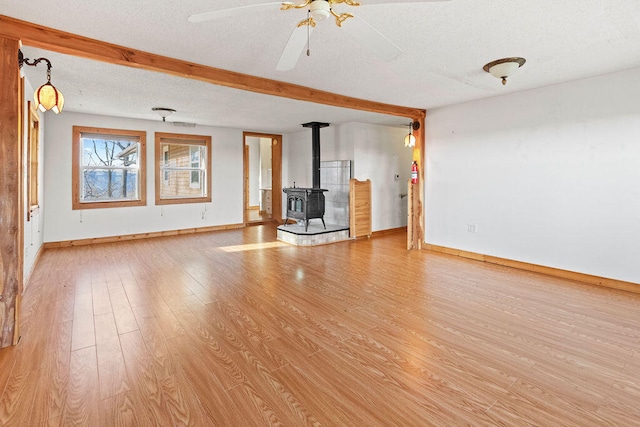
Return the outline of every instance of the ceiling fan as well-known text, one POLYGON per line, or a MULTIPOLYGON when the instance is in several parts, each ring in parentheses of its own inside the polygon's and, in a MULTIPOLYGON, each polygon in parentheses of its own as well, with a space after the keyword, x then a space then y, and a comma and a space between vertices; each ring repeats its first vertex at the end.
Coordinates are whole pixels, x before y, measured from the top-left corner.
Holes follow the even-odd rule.
POLYGON ((224 9, 191 15, 187 20, 194 23, 216 20, 246 14, 274 10, 275 6, 283 10, 306 9, 307 13, 306 19, 301 20, 294 29, 284 49, 276 67, 277 70, 284 71, 294 68, 302 52, 306 49, 309 56, 308 43, 311 33, 318 23, 331 17, 335 18, 336 25, 378 56, 381 60, 390 61, 396 58, 402 53, 401 49, 377 30, 363 20, 348 12, 338 12, 334 10, 334 6, 340 4, 352 7, 365 6, 388 3, 417 3, 451 1, 449 0, 358 0, 295 0, 297 1, 269 2, 224 9))

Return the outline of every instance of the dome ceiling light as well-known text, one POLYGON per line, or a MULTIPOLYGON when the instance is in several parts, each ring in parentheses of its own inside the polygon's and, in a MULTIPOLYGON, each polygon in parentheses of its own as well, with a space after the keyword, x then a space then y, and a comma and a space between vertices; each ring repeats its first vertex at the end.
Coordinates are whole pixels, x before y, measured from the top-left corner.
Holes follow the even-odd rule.
POLYGON ((516 70, 524 65, 526 61, 524 58, 518 57, 511 57, 507 58, 500 59, 490 62, 483 67, 483 70, 489 73, 497 78, 502 79, 502 84, 506 86, 507 78, 511 76, 516 70))

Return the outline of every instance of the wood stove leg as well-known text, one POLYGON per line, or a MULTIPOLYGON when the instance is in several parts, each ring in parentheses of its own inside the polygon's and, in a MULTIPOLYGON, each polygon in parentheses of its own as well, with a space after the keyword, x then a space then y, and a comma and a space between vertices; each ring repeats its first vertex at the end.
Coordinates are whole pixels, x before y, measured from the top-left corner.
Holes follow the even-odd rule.
POLYGON ((323 217, 321 217, 321 218, 323 225, 324 229, 326 230, 326 225, 323 217))

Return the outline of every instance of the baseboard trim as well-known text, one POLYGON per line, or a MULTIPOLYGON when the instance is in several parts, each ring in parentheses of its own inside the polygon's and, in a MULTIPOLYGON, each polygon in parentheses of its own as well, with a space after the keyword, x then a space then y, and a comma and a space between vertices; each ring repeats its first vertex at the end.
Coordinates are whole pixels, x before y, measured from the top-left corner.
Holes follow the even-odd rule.
POLYGON ((40 245, 40 246, 29 271, 26 273, 23 279, 22 292, 23 292, 23 294, 27 287, 33 273, 37 264, 38 264, 40 257, 44 249, 44 244, 40 245))
POLYGON ((378 237, 386 235, 398 233, 402 232, 406 232, 407 228, 405 225, 404 227, 400 227, 394 228, 375 231, 372 232, 371 237, 378 237))
POLYGON ((218 226, 214 226, 174 230, 126 235, 114 236, 74 240, 51 242, 47 242, 43 244, 44 249, 60 248, 105 243, 145 239, 169 236, 184 235, 234 229, 242 228, 246 226, 241 223, 237 224, 230 224, 218 226))
POLYGON ((532 272, 540 273, 555 277, 573 280, 589 284, 627 291, 635 293, 640 293, 640 284, 581 273, 549 267, 497 257, 472 252, 429 244, 425 244, 424 249, 475 260, 532 272))

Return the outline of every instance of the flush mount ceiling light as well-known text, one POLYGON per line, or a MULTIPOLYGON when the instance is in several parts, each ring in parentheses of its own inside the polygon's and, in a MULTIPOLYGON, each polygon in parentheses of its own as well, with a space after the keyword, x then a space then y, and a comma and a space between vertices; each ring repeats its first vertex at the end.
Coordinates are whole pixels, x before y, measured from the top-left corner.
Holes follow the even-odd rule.
POLYGON ((62 111, 64 103, 64 98, 61 92, 51 84, 51 70, 52 66, 50 61, 45 58, 40 58, 33 60, 24 57, 22 52, 19 49, 18 56, 18 60, 20 69, 23 65, 36 66, 41 62, 45 62, 47 65, 47 82, 36 90, 34 94, 34 99, 39 110, 43 112, 51 110, 57 114, 62 111))
POLYGON ((418 130, 420 127, 420 123, 415 121, 411 121, 409 125, 410 130, 408 134, 406 135, 404 139, 404 143, 405 147, 414 147, 416 142, 416 139, 413 133, 414 130, 418 130))
POLYGON ((159 107, 156 107, 152 108, 152 111, 156 112, 162 119, 163 122, 165 122, 167 117, 176 112, 176 110, 169 108, 159 107))
POLYGON ((505 58, 493 61, 487 64, 482 69, 497 78, 502 79, 502 84, 506 86, 507 78, 511 76, 517 69, 524 65, 526 61, 524 58, 516 57, 512 57, 508 58, 505 58))

